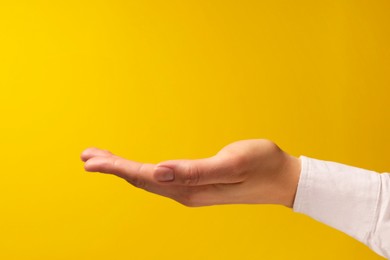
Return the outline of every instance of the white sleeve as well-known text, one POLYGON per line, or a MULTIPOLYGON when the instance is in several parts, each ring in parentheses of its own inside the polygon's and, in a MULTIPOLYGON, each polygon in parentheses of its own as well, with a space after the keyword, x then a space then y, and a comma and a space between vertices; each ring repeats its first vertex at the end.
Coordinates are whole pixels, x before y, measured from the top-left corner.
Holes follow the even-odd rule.
POLYGON ((366 245, 381 256, 390 259, 390 174, 386 173, 380 174, 376 172, 363 169, 334 162, 320 160, 311 158, 304 156, 300 156, 302 165, 300 177, 293 207, 293 211, 305 214, 316 220, 345 233, 366 245))

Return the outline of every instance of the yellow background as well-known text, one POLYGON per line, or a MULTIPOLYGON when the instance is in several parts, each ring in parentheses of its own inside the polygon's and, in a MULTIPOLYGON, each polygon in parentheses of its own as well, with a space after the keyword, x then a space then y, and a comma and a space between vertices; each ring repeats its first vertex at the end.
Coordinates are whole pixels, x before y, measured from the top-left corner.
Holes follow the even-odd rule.
POLYGON ((0 1, 0 157, 1 163, 0 196, 0 259, 341 259, 382 259, 360 243, 339 232, 283 207, 268 205, 240 205, 198 208, 187 208, 173 201, 134 188, 115 176, 85 173, 79 155, 84 148, 91 146, 103 147, 133 160, 156 163, 168 159, 199 158, 211 156, 230 142, 253 138, 269 138, 294 156, 302 155, 345 163, 382 172, 389 171, 390 117, 388 104, 390 91, 390 4, 389 0, 371 1, 129 1, 112 0, 38 1, 0 1))

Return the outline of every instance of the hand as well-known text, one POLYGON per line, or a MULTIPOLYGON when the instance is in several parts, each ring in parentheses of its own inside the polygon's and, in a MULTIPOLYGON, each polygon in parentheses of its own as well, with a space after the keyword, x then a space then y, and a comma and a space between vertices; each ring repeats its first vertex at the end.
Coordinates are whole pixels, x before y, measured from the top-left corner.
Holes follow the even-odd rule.
POLYGON ((252 139, 234 142, 226 146, 212 157, 193 160, 170 160, 155 164, 137 162, 121 158, 108 151, 95 148, 86 149, 81 155, 86 171, 108 173, 121 177, 134 186, 172 199, 187 206, 202 206, 222 204, 277 204, 292 208, 300 174, 300 159, 283 152, 274 142, 263 139, 252 139))

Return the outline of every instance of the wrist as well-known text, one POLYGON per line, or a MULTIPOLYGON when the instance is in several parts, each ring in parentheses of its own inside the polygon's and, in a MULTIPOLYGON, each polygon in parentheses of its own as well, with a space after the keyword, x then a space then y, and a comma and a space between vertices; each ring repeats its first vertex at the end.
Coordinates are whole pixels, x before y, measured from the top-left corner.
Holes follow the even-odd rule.
POLYGON ((286 155, 286 160, 284 165, 281 171, 280 190, 281 194, 280 198, 280 202, 279 204, 289 208, 293 208, 295 198, 301 172, 301 162, 300 158, 287 154, 286 155))

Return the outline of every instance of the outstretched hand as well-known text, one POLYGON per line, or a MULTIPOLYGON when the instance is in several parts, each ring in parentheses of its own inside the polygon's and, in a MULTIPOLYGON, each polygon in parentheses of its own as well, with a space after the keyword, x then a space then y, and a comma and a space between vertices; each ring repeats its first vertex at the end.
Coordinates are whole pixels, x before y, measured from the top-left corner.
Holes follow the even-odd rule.
POLYGON ((192 160, 170 160, 155 164, 136 162, 122 158, 108 151, 95 148, 88 148, 82 153, 81 158, 85 163, 85 170, 91 172, 110 173, 122 178, 134 186, 172 199, 187 206, 202 206, 222 204, 278 204, 292 208, 298 183, 300 171, 300 159, 283 152, 274 142, 264 139, 252 139, 234 142, 224 147, 214 156, 207 158, 192 160))

